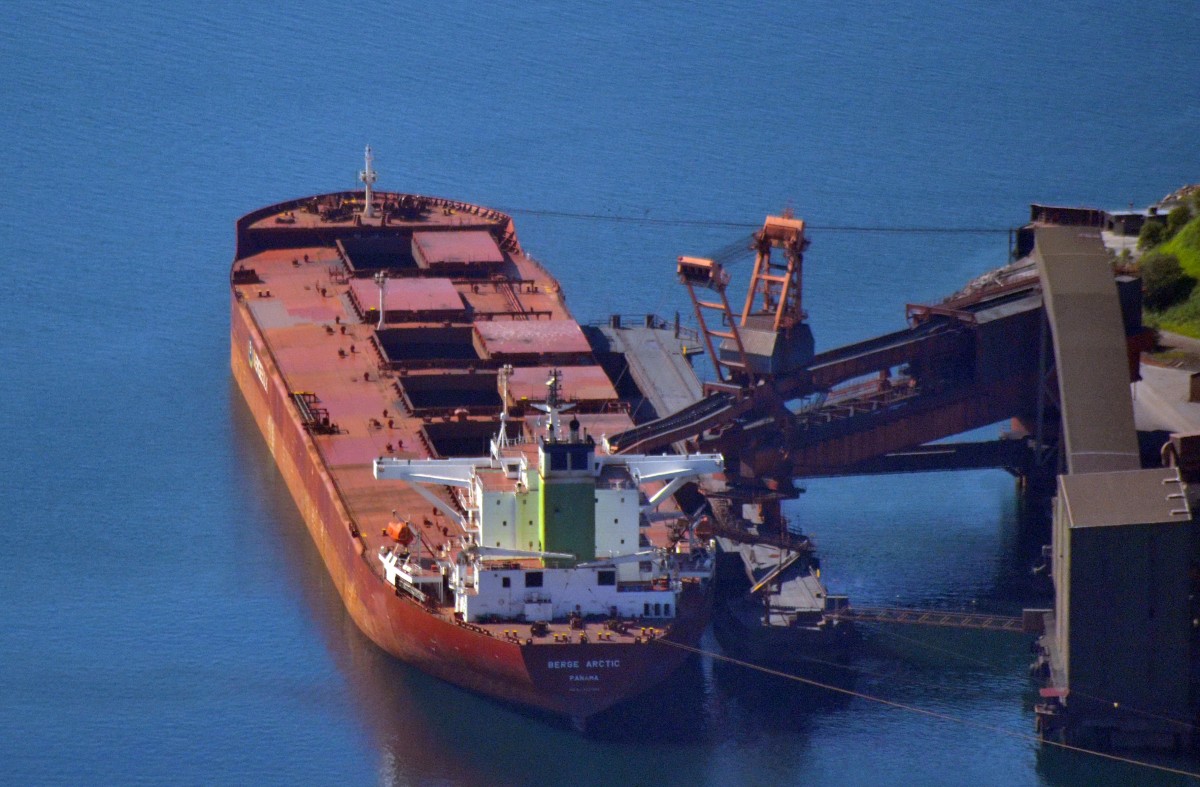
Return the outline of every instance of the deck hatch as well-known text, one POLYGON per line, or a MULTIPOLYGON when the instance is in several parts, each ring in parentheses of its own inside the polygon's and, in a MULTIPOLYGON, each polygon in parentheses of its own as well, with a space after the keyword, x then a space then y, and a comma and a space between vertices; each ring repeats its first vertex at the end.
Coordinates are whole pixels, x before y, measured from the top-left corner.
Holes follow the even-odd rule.
MULTIPOLYGON (((435 452, 441 457, 464 457, 488 455, 491 441, 499 432, 499 420, 464 420, 462 421, 436 421, 422 425, 422 431, 435 452)), ((507 429, 509 437, 515 439, 521 435, 521 424, 517 422, 509 422, 507 429)))
POLYGON ((480 361, 484 356, 477 345, 475 333, 471 326, 452 326, 443 327, 432 326, 387 328, 376 333, 388 361, 396 366, 421 365, 433 366, 440 365, 453 366, 457 362, 480 361))
POLYGON ((482 414, 497 414, 502 406, 497 384, 497 375, 493 372, 484 371, 475 373, 406 375, 400 383, 406 402, 414 412, 449 410, 464 408, 471 412, 478 411, 482 414))
POLYGON ((338 239, 336 243, 339 253, 355 275, 368 276, 379 270, 416 272, 418 262, 413 258, 411 236, 404 234, 395 234, 382 237, 346 237, 338 239))

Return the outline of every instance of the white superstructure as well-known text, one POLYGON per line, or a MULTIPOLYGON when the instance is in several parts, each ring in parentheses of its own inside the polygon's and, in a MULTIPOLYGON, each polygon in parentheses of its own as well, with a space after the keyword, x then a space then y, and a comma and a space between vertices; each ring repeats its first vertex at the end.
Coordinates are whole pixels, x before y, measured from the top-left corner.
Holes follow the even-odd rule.
POLYGON ((652 546, 646 535, 658 506, 691 478, 721 472, 724 463, 718 454, 673 456, 613 455, 597 453, 595 441, 580 433, 575 420, 564 438, 560 433, 556 378, 552 376, 548 409, 550 429, 535 445, 494 439, 488 457, 424 460, 379 458, 374 463, 375 478, 405 480, 442 512, 459 522, 467 533, 458 549, 436 554, 423 553, 420 542, 383 548, 380 555, 389 581, 420 599, 433 595, 444 603, 452 593, 456 612, 467 622, 506 620, 533 622, 580 616, 673 618, 683 579, 710 580, 714 566, 711 551, 695 540, 690 523, 680 514, 669 543, 652 546), (457 492, 457 507, 435 494, 427 485, 450 486, 457 492))

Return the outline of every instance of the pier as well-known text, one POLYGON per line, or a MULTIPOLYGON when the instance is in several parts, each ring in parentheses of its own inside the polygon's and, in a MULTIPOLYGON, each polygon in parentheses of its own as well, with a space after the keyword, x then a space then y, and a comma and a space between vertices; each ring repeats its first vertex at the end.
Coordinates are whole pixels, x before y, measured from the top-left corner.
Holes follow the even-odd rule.
MULTIPOLYGON (((1196 631, 1195 525, 1186 482, 1175 467, 1142 467, 1129 386, 1140 378, 1140 355, 1153 347, 1153 334, 1141 324, 1140 279, 1114 271, 1096 227, 1038 223, 1022 229, 1018 245, 1025 255, 934 305, 906 305, 906 329, 823 352, 805 352, 799 298, 789 302, 789 284, 798 288, 803 237, 779 240, 769 220, 760 236, 750 295, 765 294, 763 309, 734 314, 725 293, 729 274, 713 261, 680 257, 679 276, 692 293, 705 344, 721 380, 701 385, 679 374, 679 327, 651 319, 635 327, 622 320, 595 329, 619 355, 645 403, 632 429, 607 437, 613 451, 681 450, 724 453, 729 488, 714 495, 718 516, 750 501, 778 517, 778 502, 798 494, 794 478, 994 467, 1006 469, 1054 502, 1050 567, 1055 590, 1053 610, 1028 610, 1022 618, 895 608, 855 608, 843 600, 822 610, 827 621, 955 626, 1039 635, 1036 674, 1043 684, 1035 721, 1043 740, 1094 747, 1184 748, 1200 709, 1190 676, 1200 662, 1200 636, 1196 631), (1005 420, 1012 426, 999 440, 940 442, 965 432, 1005 420), (785 251, 790 267, 763 265, 772 240, 785 251)), ((1177 464, 1200 466, 1190 441, 1178 437, 1163 454, 1177 464)), ((723 534, 722 546, 745 553, 749 545, 723 534)), ((781 530, 765 520, 752 530, 766 538, 781 530)))

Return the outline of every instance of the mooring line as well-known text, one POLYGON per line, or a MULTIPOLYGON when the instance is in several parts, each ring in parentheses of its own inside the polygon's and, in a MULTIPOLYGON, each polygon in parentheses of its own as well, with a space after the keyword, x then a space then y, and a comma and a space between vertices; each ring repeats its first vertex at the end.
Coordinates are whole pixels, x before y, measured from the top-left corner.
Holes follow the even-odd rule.
MULTIPOLYGON (((1170 723, 1190 731, 1197 727, 1194 723, 1156 712, 1142 709, 1126 704, 1122 704, 1115 700, 1073 689, 1072 694, 1112 705, 1130 713, 1170 723)), ((921 642, 914 638, 906 637, 897 633, 884 630, 886 624, 870 623, 865 624, 874 626, 873 630, 877 633, 897 638, 915 646, 928 648, 934 651, 965 660, 976 664, 994 669, 1003 669, 999 665, 950 649, 921 642)))
POLYGON ((1200 780, 1200 772, 1193 772, 1051 740, 1042 739, 1035 735, 1016 732, 982 722, 977 722, 946 714, 836 686, 709 651, 675 642, 665 638, 655 638, 650 642, 663 644, 781 678, 798 682, 856 698, 936 719, 997 733, 1023 741, 1044 744, 1109 760, 1200 780))

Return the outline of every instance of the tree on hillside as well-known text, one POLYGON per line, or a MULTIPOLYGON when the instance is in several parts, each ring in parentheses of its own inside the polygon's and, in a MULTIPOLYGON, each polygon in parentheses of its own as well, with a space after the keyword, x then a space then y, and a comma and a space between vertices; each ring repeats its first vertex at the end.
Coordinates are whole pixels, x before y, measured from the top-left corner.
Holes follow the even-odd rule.
POLYGON ((1160 244, 1165 240, 1166 226, 1160 221, 1156 219, 1147 219, 1140 230, 1137 244, 1138 248, 1143 250, 1152 248, 1160 244))
POLYGON ((1196 284, 1196 280, 1184 273, 1178 259, 1173 255, 1155 251, 1144 254, 1137 266, 1141 274, 1145 306, 1155 310, 1162 310, 1187 298, 1196 284))
POLYGON ((1165 233, 1162 241, 1164 242, 1175 236, 1191 219, 1191 211, 1186 204, 1180 204, 1168 213, 1165 233))

